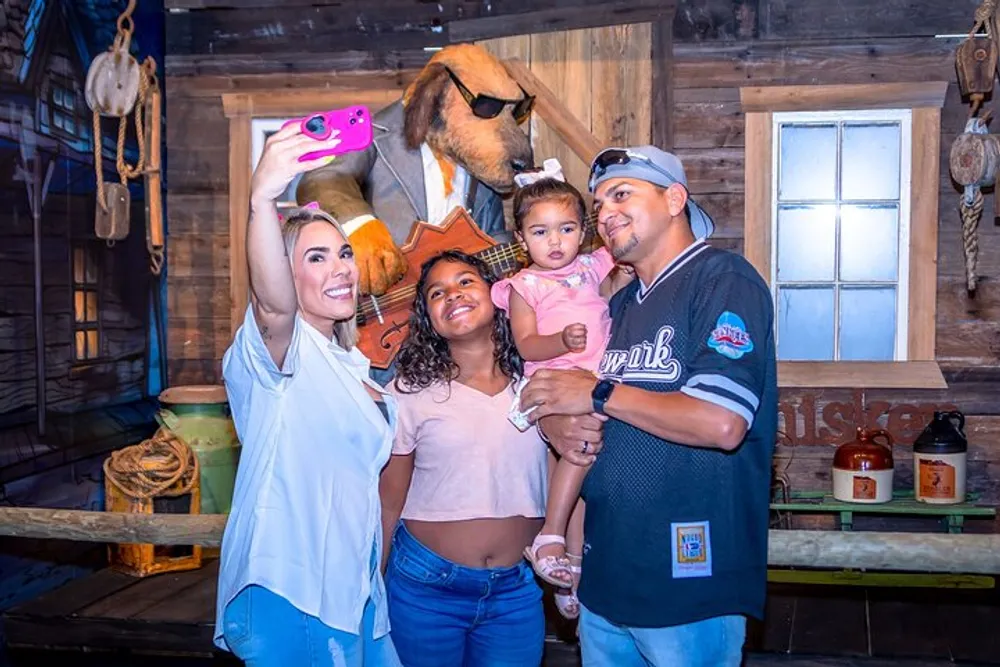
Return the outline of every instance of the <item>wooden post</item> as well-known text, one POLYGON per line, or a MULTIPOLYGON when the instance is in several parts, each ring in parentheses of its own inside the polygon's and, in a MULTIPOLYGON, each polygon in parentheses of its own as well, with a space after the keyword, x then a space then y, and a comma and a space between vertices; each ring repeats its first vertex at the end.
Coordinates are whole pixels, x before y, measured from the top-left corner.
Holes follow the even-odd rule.
POLYGON ((673 11, 670 16, 652 23, 652 75, 651 144, 667 151, 674 150, 673 123, 673 11))
MULTIPOLYGON (((895 533, 786 530, 770 530, 768 564, 777 567, 880 570, 1000 575, 1000 534, 895 533)), ((136 514, 41 508, 0 508, 0 536, 118 543, 122 542, 185 545, 220 546, 227 515, 136 514)))

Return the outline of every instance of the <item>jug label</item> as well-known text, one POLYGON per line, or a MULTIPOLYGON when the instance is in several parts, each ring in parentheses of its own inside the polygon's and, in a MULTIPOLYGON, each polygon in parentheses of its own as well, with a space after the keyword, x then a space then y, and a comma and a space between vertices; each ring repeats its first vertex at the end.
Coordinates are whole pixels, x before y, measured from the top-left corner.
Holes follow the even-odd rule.
POLYGON ((955 467, 941 460, 929 460, 921 459, 919 463, 919 475, 920 495, 927 498, 942 499, 947 499, 955 497, 956 485, 956 472, 955 467))
POLYGON ((877 480, 873 478, 858 475, 853 478, 853 498, 859 500, 875 500, 877 496, 877 480))

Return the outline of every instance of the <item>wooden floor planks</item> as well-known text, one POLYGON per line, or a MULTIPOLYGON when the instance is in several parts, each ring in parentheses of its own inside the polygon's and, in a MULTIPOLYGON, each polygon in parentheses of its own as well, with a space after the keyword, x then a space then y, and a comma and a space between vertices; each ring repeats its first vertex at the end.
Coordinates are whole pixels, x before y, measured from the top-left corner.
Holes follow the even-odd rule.
MULTIPOLYGON (((770 665, 805 667, 920 667, 945 664, 1000 665, 1000 594, 994 591, 907 590, 771 584, 765 622, 751 622, 748 628, 748 657, 744 667, 770 665)), ((9 610, 2 616, 7 643, 16 649, 83 649, 90 651, 172 652, 189 656, 176 665, 194 667, 190 659, 219 656, 212 643, 218 563, 214 558, 199 570, 162 574, 142 579, 104 569, 9 610)), ((579 667, 573 624, 553 624, 546 648, 546 667, 579 667)))

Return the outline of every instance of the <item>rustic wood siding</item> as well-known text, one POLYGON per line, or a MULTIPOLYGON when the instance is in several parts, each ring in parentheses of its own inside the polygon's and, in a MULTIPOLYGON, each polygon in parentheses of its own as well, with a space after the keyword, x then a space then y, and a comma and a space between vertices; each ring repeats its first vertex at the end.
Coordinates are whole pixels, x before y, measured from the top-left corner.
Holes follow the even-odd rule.
MULTIPOLYGON (((651 136, 668 137, 685 163, 693 194, 717 217, 716 245, 742 252, 744 208, 744 117, 739 106, 739 86, 954 81, 954 40, 934 39, 935 34, 967 33, 978 0, 948 3, 850 0, 833 4, 814 0, 689 0, 679 3, 671 36, 646 23, 495 39, 483 43, 501 58, 521 58, 603 143, 645 143, 651 136), (672 65, 653 58, 666 45, 673 49, 672 65), (671 101, 670 114, 652 104, 653 99, 671 101)), ((420 66, 420 52, 387 50, 381 53, 323 54, 316 66, 336 74, 299 71, 308 66, 286 55, 236 56, 224 61, 201 54, 178 54, 167 59, 168 94, 170 310, 169 354, 171 383, 218 382, 220 357, 229 341, 228 253, 228 128, 218 96, 224 91, 270 86, 316 86, 331 77, 366 69, 395 70, 420 66)), ((942 112, 936 356, 951 387, 944 391, 867 392, 865 403, 956 405, 970 416, 970 488, 990 502, 1000 502, 1000 405, 993 399, 1000 382, 1000 227, 991 225, 993 201, 989 196, 980 230, 979 291, 973 300, 966 295, 957 193, 946 168, 952 139, 963 128, 966 111, 952 82, 942 112)), ((829 488, 833 446, 801 444, 779 450, 779 457, 795 452, 788 471, 797 490, 829 488)), ((573 184, 584 186, 585 167, 538 117, 529 127, 538 158, 559 156, 573 184)), ((812 399, 818 419, 829 402, 852 402, 852 393, 841 390, 806 392, 785 389, 781 399, 790 406, 812 399)), ((911 475, 909 447, 896 448, 900 480, 911 475)), ((797 425, 801 440, 808 439, 804 421, 797 425)))

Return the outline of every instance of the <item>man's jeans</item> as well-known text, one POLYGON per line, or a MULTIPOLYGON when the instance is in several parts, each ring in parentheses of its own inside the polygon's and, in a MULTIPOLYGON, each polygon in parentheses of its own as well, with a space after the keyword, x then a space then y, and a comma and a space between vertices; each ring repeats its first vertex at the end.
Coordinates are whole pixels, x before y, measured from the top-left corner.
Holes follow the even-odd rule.
POLYGON ((740 615, 723 616, 683 625, 663 628, 637 628, 617 625, 590 611, 581 605, 579 632, 583 667, 740 667, 746 628, 746 618, 740 615))

